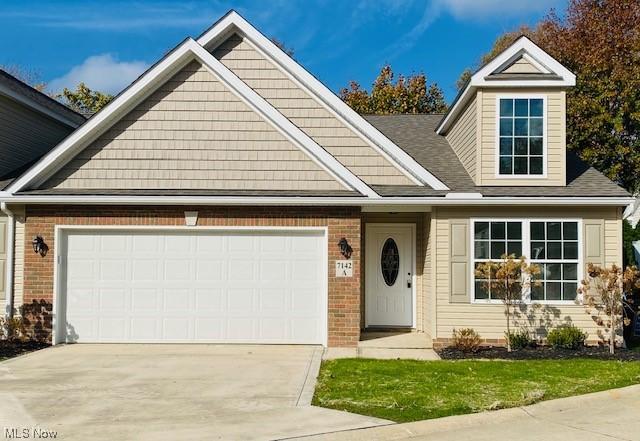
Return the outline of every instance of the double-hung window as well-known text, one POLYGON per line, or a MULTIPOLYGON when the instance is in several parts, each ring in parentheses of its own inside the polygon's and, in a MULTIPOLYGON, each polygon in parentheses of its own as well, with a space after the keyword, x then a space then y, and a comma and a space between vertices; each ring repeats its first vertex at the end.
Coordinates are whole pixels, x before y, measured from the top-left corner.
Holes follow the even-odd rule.
POLYGON ((498 175, 503 176, 541 176, 545 173, 544 142, 544 98, 499 98, 498 145, 499 156, 498 161, 498 175))
MULTIPOLYGON (((534 302, 563 302, 575 300, 581 273, 579 220, 476 219, 472 221, 472 231, 473 245, 472 250, 473 270, 486 261, 498 261, 505 255, 525 256, 529 263, 537 265, 541 272, 529 286, 523 291, 523 300, 534 302)), ((474 273, 473 300, 483 302, 499 300, 487 285, 487 280, 479 278, 474 273)))

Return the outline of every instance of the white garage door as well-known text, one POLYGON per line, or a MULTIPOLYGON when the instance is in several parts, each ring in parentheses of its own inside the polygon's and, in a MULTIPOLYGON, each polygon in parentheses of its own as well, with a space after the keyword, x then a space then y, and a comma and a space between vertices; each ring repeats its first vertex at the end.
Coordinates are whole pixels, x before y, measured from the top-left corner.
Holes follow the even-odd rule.
POLYGON ((82 342, 224 342, 324 344, 326 332, 326 242, 323 230, 289 231, 219 230, 170 232, 166 231, 79 231, 64 234, 61 252, 61 298, 57 306, 66 326, 60 326, 56 340, 82 342))

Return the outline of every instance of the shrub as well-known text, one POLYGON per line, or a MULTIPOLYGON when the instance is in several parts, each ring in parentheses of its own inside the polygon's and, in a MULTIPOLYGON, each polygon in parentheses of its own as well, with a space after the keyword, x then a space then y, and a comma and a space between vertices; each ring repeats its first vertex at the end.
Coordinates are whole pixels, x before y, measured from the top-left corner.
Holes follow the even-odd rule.
POLYGON ((0 339, 11 341, 24 341, 29 339, 24 320, 20 317, 0 317, 0 339))
POLYGON ((535 345, 535 341, 531 337, 528 331, 522 328, 521 330, 509 333, 505 333, 505 338, 509 341, 511 348, 516 349, 521 349, 535 345))
POLYGON ((550 331, 547 336, 547 343, 555 348, 578 349, 584 345, 587 335, 585 332, 573 325, 562 325, 550 331))
POLYGON ((465 328, 458 330, 454 329, 452 339, 452 346, 455 348, 464 352, 476 352, 480 348, 481 344, 481 340, 480 336, 474 329, 470 328, 465 328))

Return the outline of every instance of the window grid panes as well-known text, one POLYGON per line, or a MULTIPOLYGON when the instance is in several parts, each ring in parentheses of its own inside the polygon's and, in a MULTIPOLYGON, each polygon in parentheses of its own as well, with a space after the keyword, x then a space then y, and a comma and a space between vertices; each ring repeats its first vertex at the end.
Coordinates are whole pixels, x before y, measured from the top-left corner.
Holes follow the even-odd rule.
POLYGON ((578 283, 578 261, 579 253, 578 224, 574 221, 538 221, 530 223, 530 262, 539 266, 541 273, 534 278, 540 281, 540 287, 532 282, 531 291, 531 301, 574 301, 577 295, 578 283))
POLYGON ((499 175, 542 175, 544 162, 543 145, 543 98, 500 98, 499 103, 499 175))
MULTIPOLYGON (((503 255, 514 255, 519 258, 522 254, 522 222, 516 221, 489 221, 483 222, 479 221, 474 223, 474 273, 479 264, 492 260, 496 260, 501 259, 503 255)), ((475 298, 481 300, 494 300, 496 296, 492 296, 491 289, 487 285, 488 280, 475 277, 475 298)))

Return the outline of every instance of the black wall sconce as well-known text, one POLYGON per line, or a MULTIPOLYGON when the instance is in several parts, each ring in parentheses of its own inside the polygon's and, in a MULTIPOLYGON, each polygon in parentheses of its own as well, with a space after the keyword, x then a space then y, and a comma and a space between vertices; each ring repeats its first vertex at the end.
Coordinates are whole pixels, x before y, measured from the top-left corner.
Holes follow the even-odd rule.
POLYGON ((350 259, 351 256, 353 251, 352 247, 349 244, 346 238, 343 237, 339 242, 338 245, 340 248, 341 253, 346 259, 350 259))
POLYGON ((47 253, 49 248, 48 247, 41 236, 39 235, 38 235, 34 237, 32 241, 32 245, 34 252, 40 254, 41 257, 45 257, 47 253))

